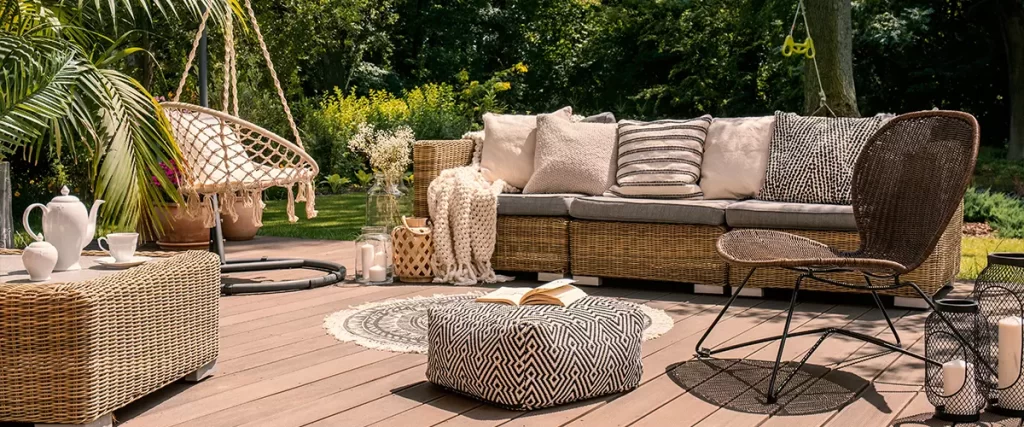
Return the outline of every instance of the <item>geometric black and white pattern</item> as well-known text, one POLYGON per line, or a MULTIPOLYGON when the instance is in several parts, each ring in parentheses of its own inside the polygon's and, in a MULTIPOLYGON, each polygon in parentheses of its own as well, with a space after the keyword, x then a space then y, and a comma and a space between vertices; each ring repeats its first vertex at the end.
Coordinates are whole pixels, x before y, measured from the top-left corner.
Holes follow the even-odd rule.
POLYGON ((757 199, 782 202, 832 204, 851 205, 851 192, 854 165, 868 139, 877 131, 885 120, 883 115, 867 118, 845 118, 803 117, 793 113, 775 112, 776 123, 770 144, 770 152, 765 181, 757 199))
POLYGON ((670 199, 703 199, 703 193, 698 184, 701 171, 705 140, 713 117, 707 115, 687 120, 660 120, 651 122, 619 121, 616 183, 604 195, 619 197, 670 199))
POLYGON ((633 389, 638 386, 642 372, 641 345, 643 331, 649 320, 637 307, 606 298, 586 297, 567 307, 549 305, 515 306, 469 301, 432 308, 428 315, 428 380, 443 387, 508 409, 527 410, 542 408, 633 389))

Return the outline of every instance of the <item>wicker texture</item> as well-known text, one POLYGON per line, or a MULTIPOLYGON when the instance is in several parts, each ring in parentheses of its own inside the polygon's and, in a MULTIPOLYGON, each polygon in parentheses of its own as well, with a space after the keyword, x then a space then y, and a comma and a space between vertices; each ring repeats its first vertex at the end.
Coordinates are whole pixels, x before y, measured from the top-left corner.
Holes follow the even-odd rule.
POLYGON ((560 217, 504 216, 499 216, 497 226, 497 239, 492 264, 496 270, 511 271, 566 273, 570 272, 569 249, 569 219, 560 217))
POLYGON ((425 217, 429 216, 427 201, 428 189, 431 182, 445 169, 469 165, 472 160, 474 145, 472 140, 465 139, 460 140, 418 141, 414 145, 413 151, 414 193, 414 214, 419 217, 425 217))
POLYGON ((570 228, 572 269, 573 274, 589 276, 644 279, 706 284, 711 285, 725 285, 727 278, 727 264, 714 252, 715 242, 727 229, 717 226, 591 221, 572 221, 570 228))
POLYGON ((854 215, 858 225, 859 245, 857 250, 849 252, 803 237, 773 230, 736 230, 723 235, 717 243, 717 250, 730 264, 749 267, 823 268, 840 267, 851 270, 902 275, 916 269, 933 253, 955 214, 959 211, 976 159, 979 141, 977 121, 969 114, 957 112, 930 111, 901 115, 891 120, 869 139, 855 165, 852 193, 854 215))
MULTIPOLYGON (((915 282, 929 295, 933 295, 954 279, 959 270, 962 220, 962 215, 953 218, 933 254, 918 268, 904 276, 903 279, 915 282)), ((796 230, 779 230, 818 241, 841 251, 854 251, 860 246, 859 235, 855 232, 796 230)), ((750 288, 773 288, 792 289, 799 273, 779 268, 761 268, 751 277, 746 286, 750 288)), ((801 285, 802 289, 811 291, 850 292, 857 292, 857 289, 841 288, 811 280, 805 280, 801 285)), ((740 284, 749 271, 749 267, 729 266, 729 283, 734 286, 740 284)), ((906 287, 880 291, 879 294, 906 297, 920 297, 913 289, 906 287)), ((861 275, 852 273, 838 273, 830 276, 831 279, 852 283, 864 281, 861 275)), ((876 284, 886 284, 892 282, 876 279, 876 284)))
POLYGON ((431 263, 434 248, 431 229, 427 227, 425 218, 403 218, 404 224, 397 227, 391 233, 393 245, 394 267, 394 273, 402 282, 419 283, 431 282, 433 278, 431 263))
POLYGON ((188 252, 167 260, 152 263, 84 282, 48 284, 0 284, 0 421, 79 424, 89 422, 198 369, 218 357, 218 329, 220 282, 220 265, 216 255, 206 252, 188 252))

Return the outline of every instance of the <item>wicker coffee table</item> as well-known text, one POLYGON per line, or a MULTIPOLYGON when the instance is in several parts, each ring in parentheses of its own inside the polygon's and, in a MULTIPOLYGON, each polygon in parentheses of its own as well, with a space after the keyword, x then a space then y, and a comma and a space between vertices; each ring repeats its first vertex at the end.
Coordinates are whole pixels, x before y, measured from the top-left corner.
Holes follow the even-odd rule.
POLYGON ((83 271, 53 273, 49 282, 29 282, 18 256, 0 256, 0 422, 20 422, 40 424, 112 426, 112 412, 141 397, 179 379, 197 381, 212 373, 218 353, 218 328, 220 285, 220 266, 218 256, 205 252, 188 252, 166 260, 158 260, 123 271, 94 269, 92 258, 83 258, 83 271))

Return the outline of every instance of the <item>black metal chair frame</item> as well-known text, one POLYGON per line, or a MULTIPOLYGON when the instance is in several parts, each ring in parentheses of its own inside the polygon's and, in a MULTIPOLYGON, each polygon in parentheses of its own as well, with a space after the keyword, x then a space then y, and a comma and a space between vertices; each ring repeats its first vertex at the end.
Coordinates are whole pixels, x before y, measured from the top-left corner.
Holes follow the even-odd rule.
MULTIPOLYGON (((716 354, 748 346, 780 340, 779 347, 765 397, 768 404, 776 403, 779 396, 791 380, 823 342, 833 334, 846 336, 879 346, 886 350, 900 353, 928 363, 939 364, 920 355, 904 349, 898 333, 877 292, 909 286, 915 290, 951 330, 959 341, 972 351, 979 360, 983 360, 977 349, 967 344, 967 340, 956 329, 945 315, 938 311, 935 302, 915 283, 908 281, 901 281, 898 274, 882 275, 853 269, 826 267, 785 268, 802 274, 796 280, 791 297, 784 328, 783 334, 713 349, 703 347, 704 342, 723 317, 757 269, 753 267, 738 287, 732 294, 721 311, 696 344, 696 358, 709 358, 716 354), (836 327, 819 328, 790 333, 791 323, 801 284, 805 278, 837 286, 862 290, 869 290, 876 304, 882 313, 890 330, 894 337, 894 343, 876 337, 836 327), (787 338, 822 334, 812 347, 806 352, 794 370, 784 379, 777 389, 775 387, 787 338), (865 279, 866 285, 851 284, 820 277, 819 274, 841 273, 842 272, 861 273, 865 279), (894 280, 892 285, 878 286, 871 284, 871 278, 894 280)), ((985 363, 985 368, 995 375, 994 368, 985 363)))

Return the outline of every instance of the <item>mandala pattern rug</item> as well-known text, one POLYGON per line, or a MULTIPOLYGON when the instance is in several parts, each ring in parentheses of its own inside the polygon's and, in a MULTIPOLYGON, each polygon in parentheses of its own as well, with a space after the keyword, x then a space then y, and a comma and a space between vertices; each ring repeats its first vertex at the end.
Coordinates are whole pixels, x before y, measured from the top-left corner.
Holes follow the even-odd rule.
MULTIPOLYGON (((430 297, 419 297, 370 303, 331 314, 325 319, 324 326, 328 332, 342 342, 353 342, 366 348, 403 353, 427 354, 427 312, 431 307, 460 302, 478 297, 481 293, 470 293, 457 295, 437 295, 430 297)), ((646 322, 643 339, 647 341, 658 337, 670 330, 674 322, 664 311, 644 305, 618 300, 622 304, 633 305, 646 316, 646 322)))

